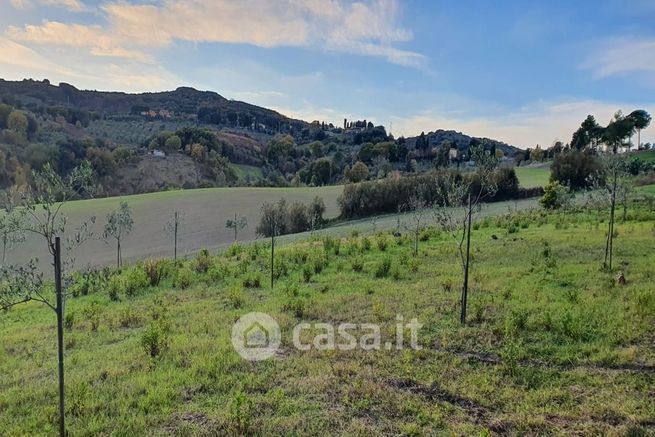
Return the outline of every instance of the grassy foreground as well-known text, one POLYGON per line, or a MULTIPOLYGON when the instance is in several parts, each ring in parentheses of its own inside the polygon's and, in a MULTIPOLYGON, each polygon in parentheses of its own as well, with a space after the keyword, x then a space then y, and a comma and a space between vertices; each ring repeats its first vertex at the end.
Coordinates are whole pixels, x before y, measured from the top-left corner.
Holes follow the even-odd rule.
MULTIPOLYGON (((67 412, 70 435, 348 435, 523 434, 530 433, 644 435, 655 432, 655 295, 653 289, 655 213, 639 209, 617 226, 616 263, 625 273, 627 285, 616 285, 613 272, 601 272, 605 224, 588 213, 551 214, 530 212, 483 220, 475 225, 469 323, 463 327, 457 322, 460 272, 451 235, 434 231, 422 233, 419 257, 412 257, 410 239, 386 234, 309 240, 280 247, 276 273, 279 277, 274 290, 267 288, 268 253, 264 245, 234 246, 224 254, 173 265, 169 260, 158 263, 164 276, 157 287, 146 286, 141 265, 124 270, 117 300, 110 300, 107 289, 117 286, 111 280, 68 302, 66 338, 67 412), (380 323, 384 340, 393 339, 397 313, 408 319, 415 317, 424 325, 418 334, 423 350, 333 351, 298 351, 291 346, 291 328, 301 321, 380 323), (283 346, 275 358, 254 364, 239 357, 230 344, 233 321, 250 311, 263 311, 275 317, 282 328, 283 346), (152 358, 153 344, 159 348, 152 358)), ((56 431, 56 366, 54 314, 40 305, 28 304, 0 315, 0 435, 49 435, 56 431)))

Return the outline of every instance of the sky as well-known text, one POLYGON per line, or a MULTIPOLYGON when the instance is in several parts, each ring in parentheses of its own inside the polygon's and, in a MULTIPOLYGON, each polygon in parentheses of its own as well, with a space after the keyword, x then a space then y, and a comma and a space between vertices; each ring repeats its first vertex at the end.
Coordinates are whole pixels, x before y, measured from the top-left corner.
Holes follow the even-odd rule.
MULTIPOLYGON (((131 92, 171 90, 183 85, 217 92, 223 96, 271 108, 291 117, 342 124, 344 118, 371 120, 384 125, 396 136, 410 136, 439 129, 452 129, 472 135, 498 139, 520 147, 549 146, 556 140, 567 142, 587 114, 592 114, 604 125, 619 108, 626 114, 639 107, 655 113, 655 0, 530 1, 346 0, 0 0, 0 79, 47 78, 53 83, 67 82, 79 88, 131 92)), ((655 142, 655 125, 642 132, 642 142, 655 142)))

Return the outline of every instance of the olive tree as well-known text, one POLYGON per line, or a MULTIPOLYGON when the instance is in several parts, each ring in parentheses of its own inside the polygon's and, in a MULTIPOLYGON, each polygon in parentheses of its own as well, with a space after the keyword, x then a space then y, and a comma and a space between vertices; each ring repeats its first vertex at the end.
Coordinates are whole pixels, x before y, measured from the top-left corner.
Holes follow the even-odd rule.
POLYGON ((21 207, 24 214, 19 216, 19 229, 37 236, 44 242, 51 257, 54 271, 54 297, 48 292, 49 288, 45 286, 43 273, 37 268, 37 260, 32 258, 26 266, 3 264, 0 268, 0 309, 5 310, 19 304, 31 301, 42 303, 55 312, 57 321, 58 372, 59 390, 59 436, 65 437, 64 345, 63 328, 66 295, 63 284, 71 278, 63 272, 74 265, 73 250, 91 236, 90 227, 95 221, 94 217, 80 225, 65 241, 66 259, 62 262, 61 237, 67 233, 67 219, 61 210, 67 201, 92 194, 92 181, 96 178, 89 162, 85 162, 75 168, 65 177, 58 175, 50 165, 46 164, 41 171, 33 172, 31 188, 24 195, 21 207))
POLYGON ((127 203, 128 202, 121 202, 119 208, 111 212, 107 216, 107 222, 104 228, 103 238, 107 243, 111 240, 115 240, 117 249, 117 266, 119 269, 122 265, 122 250, 121 243, 123 240, 132 230, 134 222, 132 216, 131 209, 127 203))
POLYGON ((172 218, 165 224, 164 228, 165 232, 173 236, 174 248, 174 261, 178 260, 177 259, 178 237, 179 228, 183 220, 182 215, 178 211, 174 211, 172 218))
POLYGON ((6 261, 6 253, 15 245, 24 241, 25 236, 25 232, 23 228, 23 224, 25 216, 25 209, 16 207, 19 199, 17 190, 12 189, 1 193, 0 200, 0 237, 2 240, 2 266, 6 261))
POLYGON ((234 214, 234 219, 228 219, 226 222, 226 228, 234 230, 234 241, 237 241, 238 237, 238 231, 244 229, 247 225, 247 218, 244 216, 237 217, 237 213, 234 214))
POLYGON ((466 321, 470 259, 471 233, 471 225, 474 212, 481 210, 481 202, 488 197, 492 197, 496 190, 495 184, 492 177, 499 160, 494 154, 480 146, 472 147, 470 153, 476 164, 476 174, 464 176, 458 173, 451 172, 446 175, 437 187, 440 194, 441 203, 435 203, 432 209, 433 218, 436 224, 449 233, 456 243, 463 275, 461 299, 460 321, 463 325, 466 321))

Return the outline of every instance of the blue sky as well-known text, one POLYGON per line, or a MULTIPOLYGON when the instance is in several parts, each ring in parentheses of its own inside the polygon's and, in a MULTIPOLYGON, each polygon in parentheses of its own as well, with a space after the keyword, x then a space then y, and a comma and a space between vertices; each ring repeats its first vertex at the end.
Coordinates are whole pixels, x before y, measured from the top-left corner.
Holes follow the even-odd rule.
MULTIPOLYGON (((0 77, 7 79, 48 78, 54 83, 65 81, 82 88, 136 92, 173 89, 182 85, 216 91, 226 97, 270 107, 294 117, 341 123, 344 117, 366 119, 390 126, 395 136, 416 134, 442 128, 496 138, 523 147, 548 146, 556 139, 566 141, 588 112, 605 124, 617 109, 627 112, 639 107, 655 113, 655 0, 598 1, 481 1, 363 0, 356 2, 337 0, 0 0, 0 77)), ((642 141, 655 142, 655 127, 642 132, 642 141)))

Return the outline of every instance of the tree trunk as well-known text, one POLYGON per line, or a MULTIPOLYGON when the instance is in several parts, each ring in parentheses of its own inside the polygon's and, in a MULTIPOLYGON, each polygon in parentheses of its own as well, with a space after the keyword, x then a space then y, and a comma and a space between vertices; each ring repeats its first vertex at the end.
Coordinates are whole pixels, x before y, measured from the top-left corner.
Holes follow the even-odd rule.
POLYGON ((121 266, 121 247, 120 238, 117 238, 117 268, 120 268, 121 266))
POLYGON ((177 245, 178 225, 178 214, 179 213, 175 212, 174 223, 174 261, 176 261, 177 257, 177 245))
POLYGON ((275 234, 273 233, 271 237, 271 259, 270 264, 271 274, 270 281, 271 285, 271 289, 273 289, 274 283, 274 256, 275 238, 275 234))
POLYGON ((6 231, 3 235, 3 246, 2 261, 2 265, 6 264, 5 263, 6 257, 7 238, 7 234, 6 231))
POLYGON ((465 325, 466 319, 467 305, 468 283, 469 272, 470 250, 470 243, 472 211, 472 202, 471 195, 469 192, 468 203, 468 214, 466 228, 466 236, 467 240, 466 249, 466 253, 464 269, 464 280, 462 290, 460 323, 465 325))
POLYGON ((605 256, 604 265, 611 270, 612 268, 613 237, 613 233, 615 216, 616 196, 617 176, 617 170, 614 171, 611 198, 611 202, 610 217, 608 225, 608 234, 606 244, 605 256))
POLYGON ((65 411, 64 398, 65 394, 64 387, 64 351, 63 324, 64 314, 61 265, 61 258, 60 237, 55 237, 54 265, 55 281, 56 303, 57 326, 58 348, 58 368, 59 390, 59 433, 60 437, 65 437, 65 411))
POLYGON ((238 229, 237 220, 237 215, 235 212, 234 219, 234 240, 236 243, 237 239, 237 227, 238 229))

